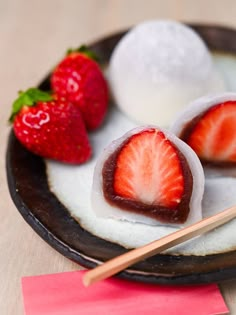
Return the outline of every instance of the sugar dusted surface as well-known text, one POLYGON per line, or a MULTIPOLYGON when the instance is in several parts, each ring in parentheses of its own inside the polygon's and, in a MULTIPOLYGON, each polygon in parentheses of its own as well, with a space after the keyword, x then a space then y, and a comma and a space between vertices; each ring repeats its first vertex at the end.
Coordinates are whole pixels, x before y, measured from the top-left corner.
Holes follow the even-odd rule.
MULTIPOLYGON (((86 229, 97 236, 122 245, 129 248, 140 246, 177 230, 173 228, 164 226, 160 227, 149 226, 144 224, 124 222, 110 219, 97 218, 91 208, 91 191, 93 176, 93 172, 97 157, 108 144, 113 140, 121 136, 126 132, 137 125, 127 118, 117 110, 111 111, 104 127, 91 135, 92 144, 94 148, 94 157, 90 162, 80 167, 69 166, 50 161, 46 161, 47 166, 48 178, 51 189, 72 214, 77 217, 81 225, 86 229)), ((172 253, 202 255, 227 251, 236 248, 236 220, 234 220, 219 228, 185 244, 180 245, 174 249, 168 251, 172 253)), ((235 192, 236 184, 236 178, 224 177, 216 177, 211 173, 209 177, 206 181, 204 198, 203 199, 203 215, 208 216, 214 214, 216 210, 220 211, 228 207, 236 204, 236 196, 235 192)), ((227 83, 228 90, 232 91, 236 91, 236 82, 235 78, 236 64, 235 58, 226 56, 222 56, 217 55, 214 59, 217 66, 227 83)))
POLYGON ((224 85, 222 80, 216 70, 210 54, 206 46, 200 37, 190 28, 182 24, 171 21, 160 20, 158 21, 150 21, 139 24, 128 32, 120 41, 117 45, 112 55, 109 70, 109 77, 110 83, 116 102, 122 111, 132 119, 143 124, 155 124, 159 125, 163 122, 165 127, 173 120, 176 113, 184 107, 187 103, 204 94, 224 90, 224 85), (142 103, 146 104, 145 109, 142 103))
MULTIPOLYGON (((212 59, 205 44, 197 34, 190 28, 180 23, 167 20, 154 20, 141 23, 129 31, 119 42, 115 49, 112 57, 113 59, 120 58, 126 67, 127 72, 131 68, 136 77, 146 76, 142 79, 149 80, 150 75, 152 81, 160 83, 169 83, 173 78, 187 80, 191 75, 191 79, 198 83, 205 79, 212 70, 212 59)), ((122 64, 112 64, 112 67, 118 67, 122 64)))

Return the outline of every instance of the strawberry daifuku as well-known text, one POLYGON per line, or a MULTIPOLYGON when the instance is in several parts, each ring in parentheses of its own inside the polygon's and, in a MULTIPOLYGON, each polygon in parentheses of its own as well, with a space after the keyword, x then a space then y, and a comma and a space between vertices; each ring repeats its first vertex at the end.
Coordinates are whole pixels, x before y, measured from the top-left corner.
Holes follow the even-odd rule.
POLYGON ((74 164, 80 164, 85 162, 91 157, 91 148, 84 123, 79 109, 76 106, 62 98, 54 96, 34 88, 30 88, 25 92, 21 92, 19 98, 14 102, 13 107, 12 114, 10 119, 13 124, 14 133, 20 142, 30 151, 45 158, 54 159, 63 162, 74 164))
POLYGON ((122 137, 112 142, 104 151, 98 161, 95 169, 92 193, 92 203, 93 209, 98 216, 109 217, 155 225, 162 224, 188 224, 201 219, 201 203, 204 186, 204 177, 202 167, 196 155, 191 148, 172 134, 168 132, 153 126, 135 128, 127 133, 122 137))
POLYGON ((53 72, 51 78, 51 87, 57 94, 65 98, 79 107, 88 130, 93 130, 99 127, 102 123, 106 114, 108 105, 108 89, 106 81, 98 64, 92 58, 91 52, 86 50, 87 49, 83 46, 79 49, 74 51, 70 51, 66 57, 59 63, 53 72))
POLYGON ((220 95, 210 96, 201 98, 195 101, 183 112, 181 114, 173 125, 172 130, 175 134, 188 144, 197 154, 202 162, 205 163, 217 166, 229 166, 236 165, 236 93, 225 93, 220 95))
POLYGON ((164 20, 144 21, 137 25, 124 35, 118 43, 112 53, 109 69, 109 77, 112 93, 117 105, 128 117, 142 124, 155 124, 161 126, 168 126, 180 109, 182 109, 191 101, 200 96, 220 91, 225 91, 224 82, 216 70, 207 46, 198 34, 191 28, 183 24, 174 21, 164 20))

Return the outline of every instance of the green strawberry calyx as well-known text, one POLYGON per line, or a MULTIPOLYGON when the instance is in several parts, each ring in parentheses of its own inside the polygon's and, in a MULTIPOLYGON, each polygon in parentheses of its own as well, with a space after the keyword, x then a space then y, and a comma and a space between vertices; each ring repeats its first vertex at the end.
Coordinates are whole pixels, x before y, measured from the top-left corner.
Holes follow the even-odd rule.
POLYGON ((50 93, 42 91, 36 88, 29 88, 29 89, 23 92, 24 91, 19 91, 18 93, 19 95, 17 99, 14 102, 12 106, 12 110, 11 115, 9 119, 9 122, 13 122, 15 117, 20 110, 25 106, 34 106, 37 102, 41 101, 45 102, 53 100, 53 96, 50 93))
POLYGON ((66 54, 69 55, 72 53, 81 53, 85 55, 89 58, 97 62, 99 61, 99 59, 95 52, 94 52, 85 45, 81 45, 79 48, 75 49, 68 49, 66 54))

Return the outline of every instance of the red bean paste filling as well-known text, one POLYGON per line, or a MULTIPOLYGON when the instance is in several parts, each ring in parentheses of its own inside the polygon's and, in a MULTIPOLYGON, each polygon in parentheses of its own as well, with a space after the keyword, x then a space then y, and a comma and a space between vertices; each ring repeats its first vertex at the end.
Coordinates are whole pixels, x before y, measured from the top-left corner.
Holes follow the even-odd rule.
MULTIPOLYGON (((191 134, 200 120, 207 114, 208 110, 207 110, 193 118, 192 120, 186 123, 181 132, 179 136, 180 139, 185 142, 188 143, 188 140, 191 134)), ((203 166, 206 166, 210 168, 212 167, 227 168, 231 168, 236 166, 236 163, 231 161, 221 161, 207 160, 200 157, 199 158, 203 166)), ((211 107, 210 109, 214 108, 219 106, 221 104, 217 104, 217 105, 211 107)))
POLYGON ((109 157, 105 162, 102 170, 103 188, 103 193, 105 198, 111 205, 116 206, 125 211, 131 212, 146 216, 157 220, 164 223, 177 223, 175 224, 183 223, 186 221, 190 210, 189 205, 193 187, 193 179, 192 174, 186 159, 184 156, 172 142, 172 145, 176 150, 180 163, 184 180, 184 191, 182 196, 181 201, 174 209, 156 205, 148 205, 141 202, 125 198, 120 196, 115 193, 113 184, 114 182, 114 176, 116 168, 116 164, 117 158, 122 148, 130 139, 126 139, 109 157))

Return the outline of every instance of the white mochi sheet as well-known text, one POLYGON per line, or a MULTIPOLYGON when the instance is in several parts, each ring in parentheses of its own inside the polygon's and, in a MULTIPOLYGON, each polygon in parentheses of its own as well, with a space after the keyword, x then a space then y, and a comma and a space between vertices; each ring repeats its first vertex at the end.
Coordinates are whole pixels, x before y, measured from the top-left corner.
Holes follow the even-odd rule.
MULTIPOLYGON (((116 107, 112 107, 102 128, 95 132, 90 134, 94 154, 92 159, 86 164, 79 166, 72 166, 46 160, 48 180, 51 190, 68 209, 73 217, 75 217, 86 230, 99 237, 121 245, 127 248, 134 248, 148 243, 177 230, 177 227, 163 226, 152 226, 144 224, 97 217, 91 207, 91 193, 93 177, 93 173, 97 158, 105 147, 113 140, 119 137, 137 125, 121 113, 116 107)), ((236 219, 225 225, 192 240, 178 246, 168 251, 173 254, 196 255, 204 255, 218 253, 236 249, 236 219)), ((221 211, 230 206, 236 205, 236 178, 212 176, 212 173, 210 177, 206 176, 205 191, 203 199, 203 217, 209 216, 221 211)), ((236 59, 229 56, 224 56, 216 55, 214 59, 228 86, 228 90, 236 91, 236 59)))

